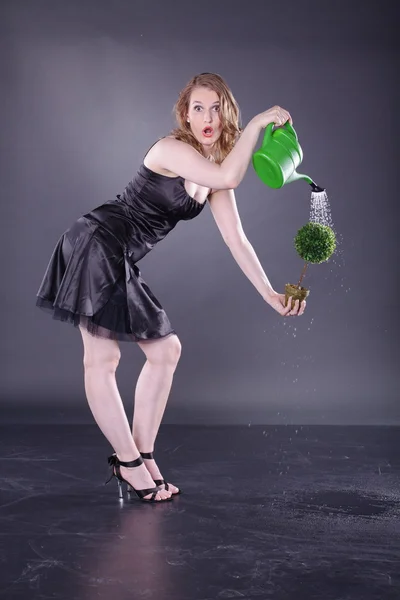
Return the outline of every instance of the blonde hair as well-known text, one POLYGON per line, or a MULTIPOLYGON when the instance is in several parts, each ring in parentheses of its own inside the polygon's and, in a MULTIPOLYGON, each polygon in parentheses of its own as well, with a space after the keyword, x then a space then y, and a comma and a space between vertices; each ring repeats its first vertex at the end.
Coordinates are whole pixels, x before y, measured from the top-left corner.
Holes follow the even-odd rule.
POLYGON ((204 87, 217 93, 220 101, 220 118, 222 126, 221 134, 218 140, 213 146, 211 159, 215 162, 220 164, 233 148, 242 130, 240 127, 240 109, 228 85, 220 75, 212 73, 202 73, 193 77, 181 91, 173 110, 178 127, 172 130, 170 135, 191 145, 204 156, 203 146, 197 140, 191 132, 190 125, 187 121, 187 116, 191 94, 195 88, 204 87))

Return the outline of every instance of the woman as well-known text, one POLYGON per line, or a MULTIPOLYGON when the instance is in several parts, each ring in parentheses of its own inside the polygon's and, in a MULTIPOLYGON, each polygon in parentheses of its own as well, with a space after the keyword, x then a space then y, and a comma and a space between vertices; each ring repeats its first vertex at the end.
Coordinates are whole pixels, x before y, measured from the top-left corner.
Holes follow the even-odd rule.
POLYGON ((173 229, 180 220, 189 220, 199 215, 208 201, 218 227, 239 266, 268 304, 282 316, 303 314, 307 302, 285 305, 285 296, 274 291, 242 229, 233 191, 243 179, 262 129, 272 122, 279 127, 292 118, 288 112, 277 106, 255 116, 243 130, 239 130, 239 108, 228 86, 218 74, 202 73, 191 80, 181 92, 175 110, 178 126, 169 136, 160 139, 150 148, 136 175, 117 199, 105 203, 78 219, 60 238, 54 250, 38 293, 37 305, 51 312, 54 318, 72 323, 80 329, 84 347, 84 379, 86 396, 95 420, 115 452, 108 460, 111 467, 111 477, 116 476, 121 497, 123 480, 143 501, 158 502, 169 500, 181 490, 163 479, 152 454, 181 350, 180 342, 164 310, 143 279, 136 263, 173 229), (134 419, 131 433, 114 375, 120 359, 119 341, 136 341, 147 359, 136 385, 134 419))

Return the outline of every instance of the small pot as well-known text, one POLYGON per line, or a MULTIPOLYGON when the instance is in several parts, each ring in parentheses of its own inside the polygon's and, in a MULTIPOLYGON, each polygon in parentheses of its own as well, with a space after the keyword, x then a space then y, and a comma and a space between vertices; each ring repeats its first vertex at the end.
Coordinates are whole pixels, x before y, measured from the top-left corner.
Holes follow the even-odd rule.
POLYGON ((289 283, 285 285, 285 303, 286 307, 290 296, 292 296, 292 304, 291 309, 293 309, 296 299, 299 299, 299 304, 301 304, 301 301, 306 299, 311 291, 303 287, 289 283))

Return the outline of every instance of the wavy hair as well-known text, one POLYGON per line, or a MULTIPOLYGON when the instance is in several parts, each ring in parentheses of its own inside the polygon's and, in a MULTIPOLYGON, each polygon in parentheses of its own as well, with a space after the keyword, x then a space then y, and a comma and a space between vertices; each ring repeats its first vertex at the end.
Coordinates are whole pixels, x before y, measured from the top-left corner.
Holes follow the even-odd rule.
POLYGON ((195 88, 204 87, 217 93, 220 103, 220 117, 222 128, 220 136, 214 145, 212 151, 212 160, 219 164, 221 163, 233 148, 242 130, 240 126, 240 109, 228 85, 220 75, 212 73, 202 73, 193 77, 180 92, 178 99, 173 109, 178 127, 169 132, 176 139, 190 144, 204 156, 203 146, 197 140, 192 133, 187 118, 191 93, 195 88))

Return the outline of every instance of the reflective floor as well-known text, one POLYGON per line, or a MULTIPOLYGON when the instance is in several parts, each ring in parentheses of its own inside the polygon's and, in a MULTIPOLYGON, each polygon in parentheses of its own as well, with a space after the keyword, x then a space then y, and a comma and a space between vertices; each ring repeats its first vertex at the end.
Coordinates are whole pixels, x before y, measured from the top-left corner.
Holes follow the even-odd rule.
POLYGON ((10 425, 0 429, 1 484, 0 495, 0 597, 9 600, 63 599, 68 600, 218 600, 222 599, 327 600, 399 600, 400 594, 400 428, 291 426, 207 427, 162 426, 155 453, 164 476, 184 491, 171 502, 156 505, 144 504, 135 498, 119 501, 115 479, 104 487, 108 471, 106 457, 111 451, 96 426, 10 425))

